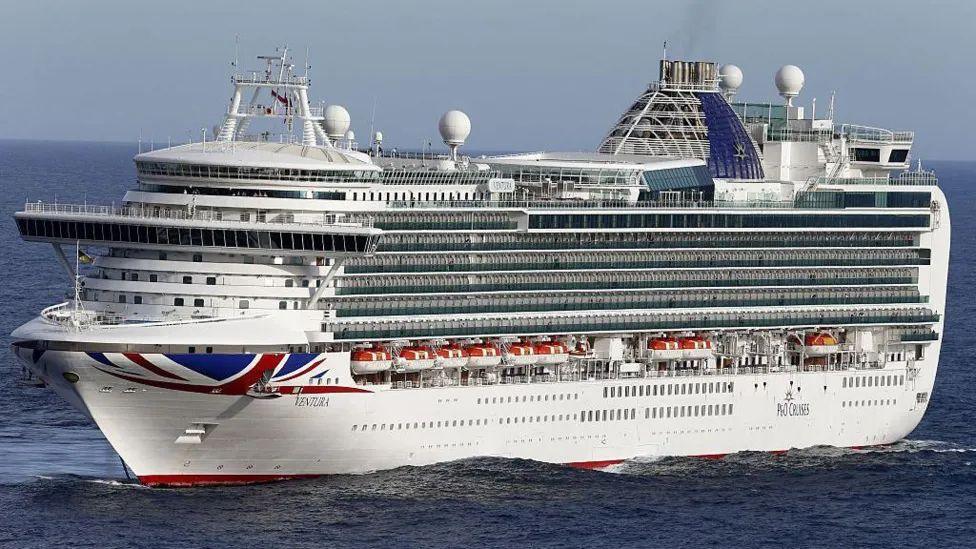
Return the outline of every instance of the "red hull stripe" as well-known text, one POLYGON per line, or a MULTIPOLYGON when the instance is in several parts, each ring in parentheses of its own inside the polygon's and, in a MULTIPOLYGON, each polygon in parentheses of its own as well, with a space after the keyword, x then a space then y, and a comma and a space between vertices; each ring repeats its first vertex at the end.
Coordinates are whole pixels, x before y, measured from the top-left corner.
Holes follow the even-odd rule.
POLYGON ((271 482, 285 480, 316 478, 321 475, 311 474, 255 474, 251 475, 245 474, 205 474, 203 475, 148 475, 138 477, 141 483, 147 486, 158 487, 181 487, 204 486, 237 485, 271 482))
POLYGON ((304 369, 299 370, 298 372, 291 375, 287 377, 280 379, 274 381, 278 382, 282 382, 296 378, 306 374, 311 371, 325 361, 324 358, 314 362, 304 369))
POLYGON ((310 386, 305 386, 301 387, 301 394, 335 393, 372 393, 372 391, 356 387, 340 386, 327 386, 314 385, 310 386))
POLYGON ((164 370, 153 364, 140 354, 134 353, 122 353, 126 358, 153 373, 162 377, 182 381, 186 381, 184 378, 164 370))
POLYGON ((284 355, 280 353, 264 354, 255 366, 244 375, 226 384, 217 386, 191 384, 144 379, 98 368, 101 371, 126 380, 166 389, 199 393, 210 393, 226 395, 243 395, 252 385, 258 381, 267 370, 275 368, 281 361, 284 355))
POLYGON ((620 459, 616 459, 612 460, 588 461, 566 463, 565 465, 576 468, 587 469, 597 469, 621 463, 626 460, 620 459))

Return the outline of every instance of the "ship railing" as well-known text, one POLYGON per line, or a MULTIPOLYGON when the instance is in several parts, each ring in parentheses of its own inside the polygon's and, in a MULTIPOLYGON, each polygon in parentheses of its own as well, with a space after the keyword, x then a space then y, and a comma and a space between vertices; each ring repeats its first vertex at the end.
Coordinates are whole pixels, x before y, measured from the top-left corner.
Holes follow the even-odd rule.
POLYGON ((708 79, 701 83, 673 82, 665 80, 658 81, 650 83, 650 88, 654 90, 690 91, 714 91, 719 89, 719 79, 708 79))
POLYGON ((68 301, 45 308, 41 311, 40 316, 46 320, 67 327, 78 329, 83 329, 88 327, 125 324, 128 320, 122 315, 105 311, 95 311, 75 307, 74 303, 68 301))
POLYGON ((447 171, 430 169, 402 168, 387 168, 379 175, 379 183, 386 185, 454 185, 487 183, 489 180, 502 178, 497 171, 481 170, 459 171, 447 171))
MULTIPOLYGON (((120 217, 128 219, 155 219, 189 221, 236 222, 241 220, 224 216, 222 211, 205 209, 182 210, 136 205, 127 206, 48 203, 38 201, 25 203, 24 212, 29 213, 92 217, 120 217)), ((369 228, 373 227, 373 218, 368 216, 349 217, 343 214, 321 213, 311 217, 306 213, 300 218, 279 215, 250 218, 245 223, 258 223, 323 226, 344 225, 369 228)))
MULTIPOLYGON (((822 365, 816 364, 800 365, 767 365, 716 367, 654 369, 647 363, 643 371, 635 374, 620 374, 611 368, 606 369, 586 370, 587 364, 594 361, 607 368, 608 360, 585 359, 573 359, 555 373, 524 375, 471 375, 466 378, 459 379, 455 377, 437 377, 420 380, 397 380, 390 383, 390 389, 420 389, 424 388, 530 384, 590 381, 630 381, 645 379, 746 376, 803 372, 803 373, 834 372, 883 369, 885 365, 880 361, 838 362, 822 365)), ((371 384, 363 381, 357 384, 364 385, 371 384)))
MULTIPOLYGON (((300 116, 300 111, 295 107, 285 107, 278 105, 252 104, 254 105, 245 105, 239 106, 237 112, 233 114, 251 116, 289 116, 291 117, 300 116)), ((313 117, 321 117, 323 113, 323 107, 309 107, 309 115, 313 117)), ((227 109, 228 114, 232 114, 231 108, 227 109)))
POLYGON ((421 209, 425 208, 438 209, 472 208, 527 209, 636 209, 659 208, 684 209, 738 209, 747 208, 770 209, 795 209, 796 203, 791 200, 749 200, 745 201, 725 200, 667 200, 630 202, 625 200, 585 200, 534 199, 530 200, 445 200, 441 201, 411 200, 388 201, 386 205, 387 209, 421 209))
POLYGON ((835 137, 832 129, 818 130, 804 130, 780 128, 771 128, 766 132, 766 140, 775 142, 779 141, 792 142, 810 142, 823 143, 831 140, 835 137))
POLYGON ((309 86, 309 77, 302 75, 290 75, 280 78, 270 75, 263 71, 249 71, 249 72, 235 74, 231 77, 235 84, 251 84, 274 85, 284 85, 309 86))
POLYGON ((839 130, 839 135, 843 136, 850 142, 856 142, 890 144, 895 143, 910 144, 914 141, 914 132, 910 131, 895 131, 879 128, 850 124, 842 124, 839 130))
POLYGON ((873 177, 846 177, 832 178, 823 176, 813 177, 808 180, 808 185, 812 184, 816 186, 825 185, 869 185, 890 186, 895 185, 918 186, 938 186, 938 180, 934 173, 930 172, 913 172, 904 172, 896 177, 881 176, 873 177))

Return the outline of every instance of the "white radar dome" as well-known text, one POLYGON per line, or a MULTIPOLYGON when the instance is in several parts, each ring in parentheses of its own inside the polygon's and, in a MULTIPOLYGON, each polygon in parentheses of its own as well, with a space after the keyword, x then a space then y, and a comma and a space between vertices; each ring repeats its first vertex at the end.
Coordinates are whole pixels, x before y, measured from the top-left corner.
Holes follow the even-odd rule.
POLYGON ((450 110, 441 117, 439 123, 439 131, 445 144, 452 146, 462 145, 469 135, 471 130, 471 123, 469 118, 464 112, 457 110, 450 110))
POLYGON ((804 84, 805 78, 801 69, 794 65, 785 65, 778 70, 774 78, 775 84, 781 96, 787 99, 787 104, 791 105, 792 98, 797 96, 801 90, 804 84))
POLYGON ((346 140, 351 142, 355 140, 355 135, 354 131, 350 129, 350 130, 346 131, 344 136, 346 140))
POLYGON ((326 134, 333 140, 339 139, 343 137, 350 126, 351 119, 347 110, 343 107, 339 105, 329 105, 325 108, 324 115, 324 125, 326 134))
POLYGON ((383 136, 382 132, 378 131, 376 131, 373 137, 375 142, 380 143, 383 141, 383 136))
POLYGON ((740 87, 743 81, 743 74, 741 70, 738 66, 731 64, 726 64, 721 67, 719 71, 720 80, 719 84, 722 89, 729 91, 735 91, 740 87))

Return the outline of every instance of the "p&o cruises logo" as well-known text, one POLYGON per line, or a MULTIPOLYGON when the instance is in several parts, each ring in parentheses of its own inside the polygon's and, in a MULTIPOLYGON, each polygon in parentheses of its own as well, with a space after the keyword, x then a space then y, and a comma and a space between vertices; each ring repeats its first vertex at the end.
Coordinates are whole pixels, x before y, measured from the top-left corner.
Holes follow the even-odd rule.
POLYGON ((796 403, 792 388, 787 391, 787 392, 782 402, 777 403, 777 417, 785 417, 808 416, 810 413, 810 403, 803 403, 797 402, 796 403))

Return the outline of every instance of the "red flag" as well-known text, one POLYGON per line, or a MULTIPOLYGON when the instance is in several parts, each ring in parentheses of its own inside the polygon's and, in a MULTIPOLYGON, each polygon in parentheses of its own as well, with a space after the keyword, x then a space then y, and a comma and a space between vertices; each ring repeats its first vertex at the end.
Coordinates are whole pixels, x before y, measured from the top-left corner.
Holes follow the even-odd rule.
POLYGON ((279 94, 274 90, 272 90, 271 95, 280 102, 284 104, 286 107, 290 106, 290 101, 285 95, 279 94))

